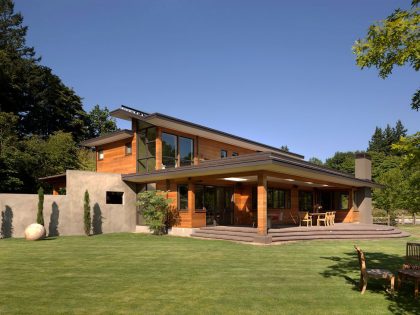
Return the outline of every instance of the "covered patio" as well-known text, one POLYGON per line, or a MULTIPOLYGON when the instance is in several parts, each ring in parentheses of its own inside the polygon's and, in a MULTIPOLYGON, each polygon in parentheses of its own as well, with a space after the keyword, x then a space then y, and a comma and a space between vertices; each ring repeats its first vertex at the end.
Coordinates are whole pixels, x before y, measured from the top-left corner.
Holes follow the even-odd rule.
POLYGON ((137 185, 137 191, 153 188, 166 192, 167 198, 172 199, 172 207, 179 211, 180 221, 177 228, 190 229, 218 225, 255 227, 257 232, 256 240, 264 243, 272 241, 268 233, 270 226, 298 224, 299 211, 314 211, 314 204, 322 204, 325 210, 336 211, 336 222, 357 222, 371 224, 371 188, 380 186, 370 181, 370 174, 359 170, 370 170, 370 160, 363 156, 356 160, 356 176, 323 167, 304 161, 300 161, 269 152, 261 152, 217 160, 203 161, 198 165, 187 166, 180 168, 172 168, 141 174, 137 173, 122 175, 123 180, 137 185))

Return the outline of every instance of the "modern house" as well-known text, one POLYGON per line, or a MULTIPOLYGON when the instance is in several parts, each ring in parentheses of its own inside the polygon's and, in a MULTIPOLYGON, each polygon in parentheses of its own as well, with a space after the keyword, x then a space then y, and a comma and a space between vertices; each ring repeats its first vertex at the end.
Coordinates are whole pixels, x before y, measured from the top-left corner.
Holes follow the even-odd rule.
MULTIPOLYGON (((150 114, 125 106, 110 112, 113 117, 131 121, 132 130, 123 130, 85 141, 82 145, 95 148, 97 160, 96 169, 97 173, 113 173, 121 175, 121 180, 131 187, 135 193, 152 189, 164 191, 167 197, 172 200, 172 207, 179 210, 180 221, 177 227, 188 233, 191 229, 212 225, 233 225, 258 227, 258 233, 263 240, 269 226, 298 223, 298 211, 303 210, 312 212, 316 203, 322 205, 323 211, 336 210, 336 222, 372 223, 371 208, 371 188, 380 186, 371 181, 371 162, 369 156, 363 154, 356 156, 356 167, 355 176, 306 162, 301 155, 284 151, 274 147, 159 113, 150 114)), ((107 199, 115 203, 123 203, 124 192, 107 192, 107 199)), ((49 178, 56 191, 65 185, 65 176, 49 178)), ((144 224, 141 214, 136 214, 136 225, 140 226, 144 224)))

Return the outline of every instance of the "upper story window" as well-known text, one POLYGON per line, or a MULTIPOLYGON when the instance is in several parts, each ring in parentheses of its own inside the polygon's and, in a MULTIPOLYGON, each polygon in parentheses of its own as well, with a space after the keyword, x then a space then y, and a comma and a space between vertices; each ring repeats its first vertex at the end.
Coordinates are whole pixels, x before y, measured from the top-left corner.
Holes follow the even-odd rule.
POLYGON ((171 134, 163 133, 162 134, 162 161, 164 168, 170 168, 178 166, 177 163, 177 136, 171 134))
POLYGON ((233 157, 240 155, 236 152, 233 152, 232 154, 232 158, 233 157))
POLYGON ((191 165, 193 162, 194 148, 194 144, 192 139, 171 134, 166 133, 162 133, 162 160, 163 168, 169 168, 181 166, 191 165))
POLYGON ((181 137, 179 137, 179 146, 180 164, 181 166, 192 165, 193 163, 193 151, 194 153, 193 144, 193 140, 189 138, 181 137))
POLYGON ((98 160, 103 160, 104 158, 104 150, 103 149, 99 149, 98 152, 98 160))
POLYGON ((149 172, 155 170, 156 164, 156 127, 150 127, 139 131, 138 152, 138 173, 149 172))
POLYGON ((228 150, 221 150, 220 153, 221 158, 226 158, 228 156, 227 151, 228 150))
POLYGON ((132 153, 132 146, 131 141, 130 143, 126 143, 125 146, 125 154, 127 155, 131 155, 132 153))

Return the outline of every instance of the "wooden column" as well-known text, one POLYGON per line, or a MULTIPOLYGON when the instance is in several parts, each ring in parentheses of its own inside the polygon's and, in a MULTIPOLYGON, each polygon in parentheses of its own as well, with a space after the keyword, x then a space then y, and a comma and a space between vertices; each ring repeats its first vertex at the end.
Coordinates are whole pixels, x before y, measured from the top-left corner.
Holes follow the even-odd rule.
POLYGON ((194 152, 193 163, 194 165, 198 165, 199 164, 198 151, 198 137, 197 135, 194 139, 194 149, 193 147, 194 152))
POLYGON ((156 127, 156 143, 155 141, 156 149, 156 165, 155 169, 159 171, 162 167, 162 131, 160 127, 156 127))
POLYGON ((257 207, 258 229, 258 234, 261 235, 267 235, 267 175, 263 173, 259 173, 258 176, 257 198, 257 202, 258 206, 257 207))
POLYGON ((195 211, 195 184, 191 181, 189 181, 188 184, 188 214, 190 218, 191 222, 191 227, 193 227, 193 219, 195 211))

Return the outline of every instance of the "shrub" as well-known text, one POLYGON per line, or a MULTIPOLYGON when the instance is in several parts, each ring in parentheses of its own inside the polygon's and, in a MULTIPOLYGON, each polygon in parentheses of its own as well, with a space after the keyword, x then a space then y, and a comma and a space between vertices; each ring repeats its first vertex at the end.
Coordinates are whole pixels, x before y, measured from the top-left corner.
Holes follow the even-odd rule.
POLYGON ((139 211, 143 216, 145 220, 146 224, 152 232, 156 235, 161 235, 167 233, 167 229, 173 225, 177 222, 177 212, 170 208, 171 199, 166 199, 164 195, 166 192, 158 191, 144 191, 146 192, 139 193, 137 197, 138 201, 137 204, 139 207, 139 211))
POLYGON ((90 235, 92 222, 91 221, 91 216, 90 212, 91 212, 90 204, 90 200, 88 191, 86 189, 84 196, 84 231, 87 236, 89 236, 90 235))
POLYGON ((39 224, 44 226, 43 208, 44 202, 44 191, 42 187, 40 187, 38 191, 38 206, 37 217, 36 222, 39 224))

